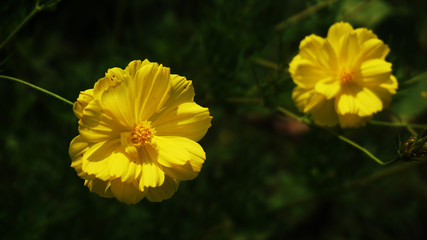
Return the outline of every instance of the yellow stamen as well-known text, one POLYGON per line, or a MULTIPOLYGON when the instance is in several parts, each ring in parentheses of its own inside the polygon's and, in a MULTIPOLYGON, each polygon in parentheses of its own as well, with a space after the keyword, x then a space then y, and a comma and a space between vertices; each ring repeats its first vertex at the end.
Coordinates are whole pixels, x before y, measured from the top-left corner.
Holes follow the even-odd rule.
POLYGON ((144 121, 137 124, 135 124, 129 137, 130 138, 130 142, 136 147, 140 147, 145 145, 146 144, 151 144, 152 140, 153 137, 155 132, 151 125, 149 121, 144 121))

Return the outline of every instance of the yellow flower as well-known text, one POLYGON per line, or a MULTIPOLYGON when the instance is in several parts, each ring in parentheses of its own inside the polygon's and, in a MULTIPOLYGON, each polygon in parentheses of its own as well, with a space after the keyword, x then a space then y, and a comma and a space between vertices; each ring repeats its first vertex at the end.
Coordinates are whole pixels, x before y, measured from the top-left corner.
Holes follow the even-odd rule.
POLYGON ((309 113, 316 124, 324 126, 333 126, 338 124, 342 127, 356 127, 363 126, 371 119, 372 115, 380 111, 389 104, 392 94, 395 94, 398 86, 397 80, 391 73, 391 63, 384 60, 390 49, 371 31, 364 28, 353 29, 351 25, 342 21, 331 26, 325 39, 313 34, 307 37, 300 43, 299 54, 294 57, 289 66, 291 76, 296 85, 292 97, 300 112, 309 113))
POLYGON ((104 78, 99 79, 95 84, 94 88, 81 92, 73 108, 75 114, 79 119, 79 135, 73 139, 70 145, 69 152, 72 162, 71 166, 75 169, 79 177, 84 178, 86 187, 103 197, 114 197, 127 204, 135 204, 145 197, 150 201, 160 201, 170 198, 177 190, 180 181, 194 179, 200 171, 205 160, 205 153, 202 147, 197 143, 206 133, 211 124, 211 117, 208 109, 197 105, 194 101, 194 90, 191 82, 184 77, 170 73, 170 69, 147 60, 142 61, 131 61, 125 69, 115 68, 109 69, 104 78))

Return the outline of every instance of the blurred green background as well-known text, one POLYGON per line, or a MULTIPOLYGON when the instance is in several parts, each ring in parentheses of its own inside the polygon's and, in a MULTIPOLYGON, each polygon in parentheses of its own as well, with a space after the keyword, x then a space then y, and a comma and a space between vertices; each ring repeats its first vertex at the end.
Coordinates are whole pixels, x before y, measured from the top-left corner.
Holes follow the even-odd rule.
MULTIPOLYGON (((143 1, 107 0, 103 1, 63 0, 52 10, 38 13, 0 52, 0 74, 17 77, 52 91, 72 101, 76 99, 80 91, 90 88, 111 67, 125 67, 131 60, 147 58, 170 67, 171 71, 193 80, 196 92, 196 103, 209 108, 213 117, 212 126, 201 143, 208 156, 201 173, 195 180, 181 183, 179 190, 172 198, 161 203, 152 203, 145 200, 134 206, 127 206, 113 199, 104 199, 89 192, 70 165, 68 153, 69 142, 78 134, 77 121, 70 106, 38 91, 5 79, 0 79, 1 128, 0 133, 0 239, 350 239, 426 239, 427 205, 427 165, 421 165, 367 182, 356 180, 394 166, 380 166, 361 152, 321 129, 309 127, 281 116, 274 108, 280 105, 297 112, 290 97, 294 85, 287 71, 288 63, 297 52, 299 43, 305 36, 313 33, 325 37, 329 26, 338 21, 348 21, 355 27, 366 27, 373 30, 391 49, 388 60, 393 63, 393 72, 399 80, 400 88, 389 109, 377 115, 375 119, 390 121, 395 118, 418 123, 426 123, 426 101, 419 93, 427 90, 426 77, 413 78, 427 70, 427 2, 422 0, 386 0, 287 1, 259 0, 237 1, 217 0, 195 1, 143 1)), ((400 138, 404 142, 410 135, 406 129, 367 125, 364 129, 336 130, 361 144, 385 161, 395 158, 400 138)), ((34 0, 4 0, 0 6, 0 42, 34 9, 34 0)))

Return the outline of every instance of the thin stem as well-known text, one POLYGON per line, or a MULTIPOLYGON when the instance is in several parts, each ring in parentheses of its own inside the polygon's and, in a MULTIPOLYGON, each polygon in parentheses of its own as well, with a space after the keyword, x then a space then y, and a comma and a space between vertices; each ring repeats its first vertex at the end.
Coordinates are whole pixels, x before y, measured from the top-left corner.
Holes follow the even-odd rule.
POLYGON ((408 86, 417 82, 423 80, 427 79, 427 71, 425 72, 424 72, 410 79, 403 82, 402 85, 403 86, 408 86))
POLYGON ((307 17, 316 12, 327 6, 331 5, 340 0, 326 0, 318 3, 308 8, 307 8, 300 12, 288 18, 277 24, 276 23, 275 29, 276 31, 280 31, 286 27, 286 25, 290 24, 291 23, 296 22, 306 17, 307 17))
POLYGON ((391 127, 407 127, 409 126, 413 128, 422 129, 427 128, 427 125, 421 124, 412 124, 401 122, 389 122, 381 121, 371 120, 369 123, 373 125, 379 125, 391 127))
POLYGON ((276 109, 280 112, 299 121, 307 124, 310 124, 310 122, 309 122, 303 117, 301 117, 294 113, 282 107, 278 106, 276 109))
POLYGON ((27 82, 23 80, 18 79, 13 77, 2 75, 0 75, 0 78, 8 79, 31 87, 35 89, 45 93, 54 97, 68 104, 73 105, 73 102, 70 101, 54 93, 42 88, 27 82))
POLYGON ((253 57, 255 58, 252 58, 252 61, 257 64, 261 66, 263 66, 277 71, 279 68, 278 64, 277 64, 273 62, 262 58, 257 57, 253 57))
POLYGON ((7 43, 29 20, 35 16, 35 14, 42 10, 42 8, 39 4, 39 0, 38 2, 37 0, 35 8, 29 13, 29 14, 9 35, 1 44, 0 47, 1 50, 6 43, 7 45, 7 43))
POLYGON ((375 156, 365 148, 356 143, 348 138, 342 135, 336 133, 328 129, 325 130, 327 130, 332 134, 336 136, 339 139, 349 144, 363 152, 367 155, 372 159, 378 163, 382 165, 386 165, 394 161, 395 160, 393 160, 386 162, 381 161, 380 159, 375 156))
MULTIPOLYGON (((346 137, 336 133, 331 130, 327 128, 321 127, 322 128, 326 130, 335 136, 339 139, 349 144, 363 152, 372 159, 378 163, 382 165, 386 165, 394 161, 395 160, 393 160, 386 162, 381 161, 380 159, 375 156, 365 148, 359 145, 346 137)), ((297 115, 286 109, 282 107, 278 106, 276 109, 282 113, 295 119, 301 122, 303 122, 310 125, 311 123, 304 118, 297 115)))

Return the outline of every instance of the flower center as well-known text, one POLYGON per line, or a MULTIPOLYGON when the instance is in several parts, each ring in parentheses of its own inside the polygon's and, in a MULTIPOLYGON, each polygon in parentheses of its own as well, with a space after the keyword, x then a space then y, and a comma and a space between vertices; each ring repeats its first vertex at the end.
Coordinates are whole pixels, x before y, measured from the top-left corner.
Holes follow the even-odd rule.
POLYGON ((354 79, 354 74, 352 70, 345 68, 343 68, 339 73, 338 77, 342 85, 345 84, 352 82, 354 79))
POLYGON ((154 135, 155 131, 151 126, 150 122, 148 121, 144 121, 137 124, 135 124, 129 137, 130 142, 136 147, 140 147, 145 145, 146 144, 151 144, 152 139, 154 135))

